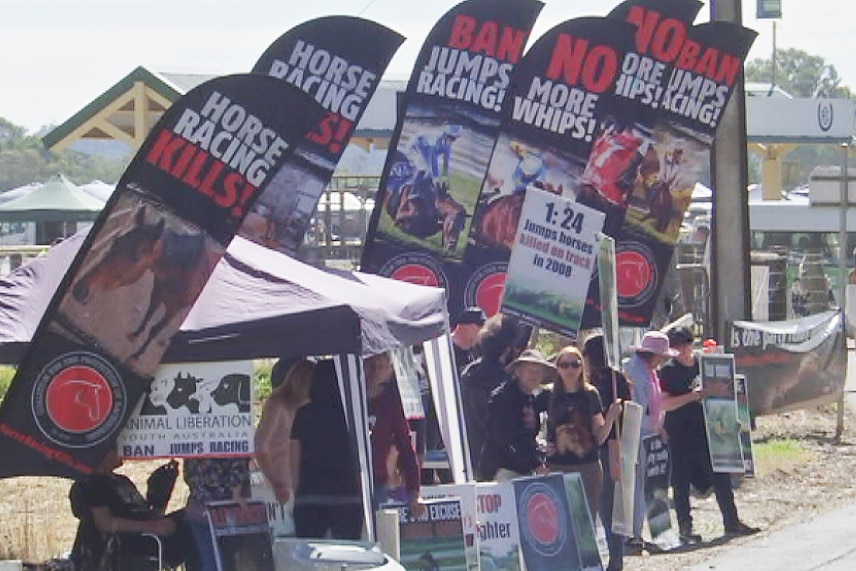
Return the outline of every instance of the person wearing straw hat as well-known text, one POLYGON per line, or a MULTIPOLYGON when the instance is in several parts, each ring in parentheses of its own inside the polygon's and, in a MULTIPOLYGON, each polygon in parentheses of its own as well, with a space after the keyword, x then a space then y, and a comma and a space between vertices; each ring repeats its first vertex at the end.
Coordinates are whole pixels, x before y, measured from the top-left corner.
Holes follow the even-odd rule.
POLYGON ((556 366, 546 360, 537 349, 526 349, 507 368, 512 377, 492 392, 488 405, 487 426, 484 445, 479 460, 479 471, 482 478, 487 480, 506 481, 517 477, 535 474, 546 474, 548 471, 543 454, 539 451, 536 441, 540 428, 534 394, 542 385, 552 382, 557 374, 556 366))
MULTIPOLYGON (((625 374, 632 387, 633 400, 643 408, 641 438, 659 434, 666 441, 667 437, 663 429, 664 413, 660 388, 660 382, 657 370, 659 366, 669 358, 675 356, 679 353, 670 347, 668 336, 660 331, 649 331, 644 334, 640 344, 632 348, 634 354, 625 366, 625 374)), ((626 554, 639 554, 644 547, 653 552, 657 547, 642 540, 642 529, 646 512, 644 490, 646 459, 643 447, 640 443, 639 460, 636 469, 635 500, 633 522, 633 537, 628 540, 626 554)))

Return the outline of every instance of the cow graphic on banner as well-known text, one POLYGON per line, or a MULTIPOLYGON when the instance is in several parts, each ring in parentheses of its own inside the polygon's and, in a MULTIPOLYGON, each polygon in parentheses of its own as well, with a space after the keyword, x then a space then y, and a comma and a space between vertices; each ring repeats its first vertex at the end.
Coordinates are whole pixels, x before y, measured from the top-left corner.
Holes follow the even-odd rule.
POLYGON ((92 472, 140 399, 171 338, 178 329, 253 203, 321 114, 320 106, 304 93, 276 79, 263 76, 237 75, 213 79, 190 91, 165 112, 132 161, 62 281, 41 322, 0 409, 0 452, 17 460, 3 465, 0 476, 33 475, 77 476, 92 472))
POLYGON ((454 316, 465 305, 481 305, 489 315, 498 311, 503 281, 496 288, 496 277, 504 278, 505 264, 498 268, 479 268, 465 263, 465 253, 478 197, 500 121, 499 116, 513 70, 521 58, 534 21, 543 4, 534 0, 467 0, 454 7, 437 22, 422 47, 404 97, 404 104, 385 164, 362 259, 363 270, 398 279, 448 288, 450 309, 454 316))
POLYGON ((295 153, 281 168, 246 218, 240 232, 241 236, 272 249, 294 254, 302 243, 320 198, 332 175, 390 60, 404 38, 386 27, 365 19, 345 16, 329 16, 305 22, 285 33, 270 46, 254 66, 253 72, 267 74, 280 79, 310 94, 326 109, 326 114, 310 131, 295 153))

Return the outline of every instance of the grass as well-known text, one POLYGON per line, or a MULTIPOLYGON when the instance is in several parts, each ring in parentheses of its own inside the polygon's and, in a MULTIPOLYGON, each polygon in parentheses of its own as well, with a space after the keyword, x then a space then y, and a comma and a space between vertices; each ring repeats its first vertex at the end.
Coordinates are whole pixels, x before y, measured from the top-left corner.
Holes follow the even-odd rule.
POLYGON ((812 459, 813 455, 800 441, 790 438, 773 438, 766 441, 753 444, 753 452, 757 468, 760 473, 770 473, 779 470, 786 472, 797 466, 805 464, 812 459))
POLYGON ((0 365, 0 403, 3 399, 15 374, 16 370, 14 367, 4 365, 0 365))

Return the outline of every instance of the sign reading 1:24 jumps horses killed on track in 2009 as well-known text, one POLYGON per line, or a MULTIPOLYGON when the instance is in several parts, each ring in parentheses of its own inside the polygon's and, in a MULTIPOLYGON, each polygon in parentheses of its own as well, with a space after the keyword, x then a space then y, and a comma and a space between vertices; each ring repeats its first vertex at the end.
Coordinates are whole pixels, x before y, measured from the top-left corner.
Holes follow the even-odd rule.
POLYGON ((237 75, 213 79, 190 91, 167 110, 135 156, 70 267, 41 322, 0 409, 0 455, 17 459, 0 465, 0 477, 20 475, 49 475, 73 477, 93 471, 145 390, 147 379, 156 369, 170 339, 178 329, 256 198, 322 113, 310 96, 279 80, 259 75, 237 75))

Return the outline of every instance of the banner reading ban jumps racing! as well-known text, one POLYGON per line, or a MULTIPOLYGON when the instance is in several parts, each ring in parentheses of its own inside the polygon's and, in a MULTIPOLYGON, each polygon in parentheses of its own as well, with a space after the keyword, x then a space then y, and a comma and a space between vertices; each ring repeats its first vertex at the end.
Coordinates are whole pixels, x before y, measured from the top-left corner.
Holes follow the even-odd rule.
POLYGON ((391 58, 403 40, 402 36, 375 22, 355 17, 332 16, 312 20, 299 25, 284 34, 272 44, 255 65, 252 71, 276 77, 310 94, 326 111, 322 119, 310 131, 295 153, 281 168, 248 215, 240 231, 240 235, 262 245, 291 254, 297 251, 309 226, 319 199, 330 179, 391 58))
POLYGON ((94 470, 144 392, 149 376, 155 371, 172 335, 176 332, 254 201, 321 115, 321 109, 309 96, 280 80, 259 75, 239 75, 212 79, 189 92, 164 113, 119 181, 118 186, 68 270, 44 316, 0 409, 0 456, 14 460, 0 463, 0 476, 45 475, 75 477, 94 470))
POLYGON ((499 125, 499 114, 514 66, 520 61, 531 29, 543 4, 534 0, 466 0, 446 13, 435 25, 422 47, 406 91, 404 111, 398 122, 383 171, 362 260, 362 269, 397 279, 448 288, 450 313, 455 316, 464 305, 481 305, 489 315, 498 311, 501 288, 492 288, 496 275, 504 276, 505 267, 478 268, 464 262, 467 242, 479 192, 499 125))

